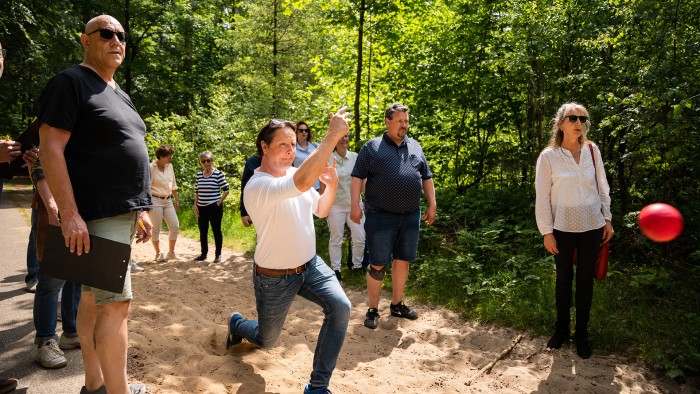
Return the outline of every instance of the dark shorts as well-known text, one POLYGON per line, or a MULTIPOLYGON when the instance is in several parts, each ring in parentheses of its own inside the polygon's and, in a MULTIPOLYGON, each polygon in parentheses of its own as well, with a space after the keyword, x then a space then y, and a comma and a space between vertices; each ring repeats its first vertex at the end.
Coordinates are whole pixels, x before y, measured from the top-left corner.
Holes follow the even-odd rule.
POLYGON ((420 223, 420 209, 407 213, 394 213, 377 208, 367 203, 365 211, 366 216, 365 225, 366 237, 371 265, 386 266, 394 259, 412 262, 416 260, 420 223))

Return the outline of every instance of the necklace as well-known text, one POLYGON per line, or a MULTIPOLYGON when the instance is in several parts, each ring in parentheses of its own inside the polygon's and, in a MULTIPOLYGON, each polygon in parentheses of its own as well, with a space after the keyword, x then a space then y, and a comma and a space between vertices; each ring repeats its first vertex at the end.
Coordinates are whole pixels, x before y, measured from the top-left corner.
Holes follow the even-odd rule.
MULTIPOLYGON (((575 159, 579 157, 581 153, 582 148, 579 144, 578 148, 579 146, 578 152, 574 154, 572 150, 567 149, 570 153, 570 157, 571 157, 575 159)), ((560 153, 564 156, 568 156, 563 152, 564 149, 566 149, 561 146, 559 146, 560 153)))

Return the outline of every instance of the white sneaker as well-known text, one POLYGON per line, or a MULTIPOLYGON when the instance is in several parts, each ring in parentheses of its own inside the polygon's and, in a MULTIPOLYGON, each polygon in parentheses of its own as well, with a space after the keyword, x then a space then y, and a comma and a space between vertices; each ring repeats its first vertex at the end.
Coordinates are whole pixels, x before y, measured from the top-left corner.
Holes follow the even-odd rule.
POLYGON ((165 262, 166 260, 165 255, 162 253, 158 253, 156 256, 155 261, 158 262, 165 262))
POLYGON ((141 272, 145 270, 144 268, 139 265, 138 264, 138 263, 132 260, 131 260, 130 264, 131 272, 141 272))
POLYGON ((38 280, 37 279, 33 279, 26 283, 26 291, 31 293, 35 293, 38 282, 38 280))
POLYGON ((62 333, 59 340, 59 348, 63 350, 67 350, 77 348, 81 347, 80 346, 79 338, 77 336, 72 338, 65 336, 65 333, 62 333))
POLYGON ((166 255, 166 259, 169 260, 177 260, 178 258, 178 257, 174 252, 170 252, 166 255))
POLYGON ((55 369, 65 367, 67 364, 67 360, 65 357, 63 352, 54 338, 52 338, 38 347, 34 357, 34 361, 40 363, 44 368, 55 369))

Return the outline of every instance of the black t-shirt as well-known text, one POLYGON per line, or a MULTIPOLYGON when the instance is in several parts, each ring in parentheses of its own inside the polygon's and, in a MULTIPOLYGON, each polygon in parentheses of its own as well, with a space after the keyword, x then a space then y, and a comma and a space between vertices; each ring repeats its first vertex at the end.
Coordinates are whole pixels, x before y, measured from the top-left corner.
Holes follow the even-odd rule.
POLYGON ((118 87, 112 88, 97 74, 89 68, 76 65, 59 73, 48 84, 42 93, 39 120, 53 127, 68 130, 71 134, 64 152, 67 168, 78 210, 84 220, 100 219, 134 211, 151 209, 149 158, 144 140, 146 127, 127 94, 118 87))

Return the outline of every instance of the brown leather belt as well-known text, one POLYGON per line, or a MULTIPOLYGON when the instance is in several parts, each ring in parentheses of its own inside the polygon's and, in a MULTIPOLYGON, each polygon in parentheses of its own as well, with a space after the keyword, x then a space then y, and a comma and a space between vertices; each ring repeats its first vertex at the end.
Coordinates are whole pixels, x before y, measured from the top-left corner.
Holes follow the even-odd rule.
POLYGON ((152 195, 153 197, 165 200, 169 199, 173 196, 169 196, 161 197, 163 196, 152 195))
POLYGON ((295 275, 303 273, 307 269, 309 262, 295 268, 285 269, 270 269, 262 267, 256 265, 255 268, 257 274, 273 276, 278 276, 295 275))

